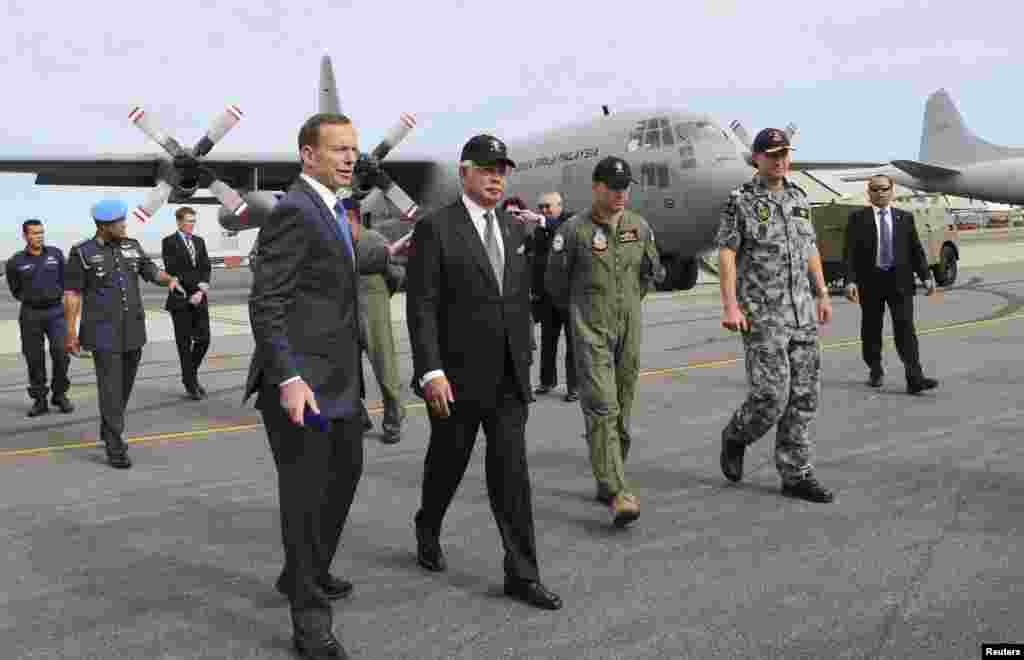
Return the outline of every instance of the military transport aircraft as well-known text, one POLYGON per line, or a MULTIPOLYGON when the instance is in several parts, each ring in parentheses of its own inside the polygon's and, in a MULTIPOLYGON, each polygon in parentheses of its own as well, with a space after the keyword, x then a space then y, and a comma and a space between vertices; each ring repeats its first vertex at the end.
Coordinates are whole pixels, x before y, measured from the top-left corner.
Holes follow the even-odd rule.
POLYGON ((977 137, 967 126, 947 91, 941 89, 928 96, 924 115, 919 160, 893 160, 888 167, 839 177, 844 181, 863 181, 878 173, 887 174, 898 184, 921 191, 942 193, 999 203, 1024 204, 1024 148, 1007 147, 990 143, 977 137))
MULTIPOLYGON (((616 155, 628 160, 639 184, 632 189, 630 205, 650 221, 668 273, 663 288, 691 289, 697 281, 700 252, 710 248, 719 222, 719 210, 731 190, 751 178, 750 135, 735 121, 728 132, 707 115, 669 109, 611 114, 606 107, 603 115, 581 123, 549 130, 521 142, 508 141, 509 152, 518 165, 510 177, 507 193, 532 202, 545 192, 559 190, 568 209, 583 210, 591 201, 591 176, 594 165, 605 156, 616 155)), ((35 172, 38 185, 98 185, 153 188, 134 216, 146 222, 164 203, 220 203, 219 224, 233 232, 260 227, 281 194, 300 172, 297 155, 223 154, 210 156, 211 150, 242 117, 242 111, 230 105, 193 148, 186 148, 164 132, 143 108, 133 109, 128 118, 166 151, 166 155, 92 156, 64 158, 0 158, 0 172, 35 172), (208 189, 214 198, 196 197, 199 189, 208 189)), ((403 114, 401 120, 368 157, 377 161, 386 175, 362 202, 362 210, 374 218, 373 226, 392 239, 408 231, 409 222, 453 200, 460 190, 456 161, 450 155, 417 157, 407 154, 380 162, 413 128, 415 119, 403 114)), ((324 55, 320 67, 319 111, 336 113, 341 109, 331 59, 324 55)), ((882 166, 882 162, 793 162, 794 169, 847 169, 882 166)))

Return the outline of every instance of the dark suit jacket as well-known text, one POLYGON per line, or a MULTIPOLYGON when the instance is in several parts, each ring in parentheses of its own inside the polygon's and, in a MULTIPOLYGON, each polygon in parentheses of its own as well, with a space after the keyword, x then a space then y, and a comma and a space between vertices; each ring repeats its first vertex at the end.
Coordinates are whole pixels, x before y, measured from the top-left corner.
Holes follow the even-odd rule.
POLYGON ((407 319, 413 356, 413 390, 420 394, 419 381, 426 372, 442 369, 453 388, 455 401, 470 401, 493 406, 505 368, 506 350, 510 351, 516 380, 524 401, 530 401, 529 359, 531 350, 530 289, 530 267, 524 227, 500 210, 495 211, 503 242, 505 260, 503 289, 501 294, 484 247, 465 206, 460 200, 416 222, 412 251, 407 268, 407 319))
POLYGON ((260 230, 256 246, 258 252, 249 304, 250 320, 256 343, 243 401, 258 390, 273 401, 257 400, 257 406, 278 405, 277 385, 293 376, 300 376, 314 390, 322 415, 333 419, 352 416, 360 411, 359 400, 362 394, 361 345, 358 311, 358 281, 356 269, 344 243, 335 215, 313 188, 300 178, 278 202, 260 230))
MULTIPOLYGON (((877 267, 878 231, 876 226, 873 207, 869 206, 850 214, 846 231, 844 251, 847 269, 846 283, 861 286, 870 281, 870 276, 877 267)), ((899 288, 913 290, 915 272, 924 282, 930 278, 926 256, 918 235, 912 214, 906 211, 890 207, 892 213, 894 280, 899 288)))
MULTIPOLYGON (((178 278, 179 282, 188 294, 184 296, 170 290, 164 308, 171 312, 191 307, 188 298, 199 290, 199 282, 210 283, 211 273, 211 266, 204 239, 193 233, 192 240, 196 255, 196 264, 192 264, 185 242, 177 231, 162 240, 162 256, 165 272, 178 278)), ((199 306, 207 305, 206 296, 199 306)))

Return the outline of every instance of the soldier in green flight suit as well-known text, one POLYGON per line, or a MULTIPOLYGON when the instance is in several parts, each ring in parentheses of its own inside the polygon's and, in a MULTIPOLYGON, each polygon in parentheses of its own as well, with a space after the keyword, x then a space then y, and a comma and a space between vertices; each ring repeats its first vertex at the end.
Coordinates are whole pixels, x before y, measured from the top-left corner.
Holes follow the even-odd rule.
POLYGON ((593 207, 565 221, 552 239, 544 284, 554 304, 568 311, 576 361, 576 369, 593 473, 598 485, 598 499, 610 507, 615 526, 624 526, 639 518, 639 504, 625 479, 624 466, 630 444, 630 416, 639 370, 639 352, 641 340, 641 301, 656 281, 664 277, 652 230, 644 218, 625 208, 632 176, 627 161, 609 156, 598 163, 593 174, 593 207))

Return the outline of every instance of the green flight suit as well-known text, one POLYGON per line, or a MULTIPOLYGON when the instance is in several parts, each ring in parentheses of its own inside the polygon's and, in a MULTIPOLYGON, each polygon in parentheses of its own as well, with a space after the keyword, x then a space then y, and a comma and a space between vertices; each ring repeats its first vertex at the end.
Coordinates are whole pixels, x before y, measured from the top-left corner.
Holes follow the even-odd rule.
POLYGON ((563 224, 552 240, 545 277, 545 286, 555 305, 568 310, 574 347, 580 398, 593 472, 599 488, 611 495, 629 491, 624 472, 624 464, 630 444, 630 416, 639 370, 639 353, 641 341, 641 301, 656 280, 664 277, 652 230, 639 214, 626 210, 619 217, 603 223, 595 220, 592 210, 577 214, 563 224))

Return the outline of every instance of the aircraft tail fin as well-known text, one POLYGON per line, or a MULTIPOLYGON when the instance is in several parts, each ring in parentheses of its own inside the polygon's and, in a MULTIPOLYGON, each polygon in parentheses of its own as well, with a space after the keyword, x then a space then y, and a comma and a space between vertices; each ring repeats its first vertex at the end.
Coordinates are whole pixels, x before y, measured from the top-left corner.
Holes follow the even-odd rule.
POLYGON ((925 110, 920 148, 919 160, 925 163, 941 163, 951 165, 963 165, 1012 157, 1024 157, 1024 149, 996 145, 977 137, 967 126, 948 92, 944 89, 940 89, 928 97, 925 110))
POLYGON ((341 114, 341 110, 336 81, 331 60, 329 55, 324 55, 321 60, 319 93, 318 112, 323 113, 341 114))

